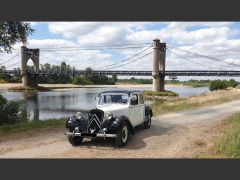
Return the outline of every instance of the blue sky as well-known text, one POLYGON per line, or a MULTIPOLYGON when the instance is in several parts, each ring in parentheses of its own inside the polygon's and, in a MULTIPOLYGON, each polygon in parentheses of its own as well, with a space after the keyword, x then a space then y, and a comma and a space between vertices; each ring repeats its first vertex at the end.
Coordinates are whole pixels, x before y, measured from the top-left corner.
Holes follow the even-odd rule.
MULTIPOLYGON (((190 59, 193 63, 185 60, 167 51, 166 64, 166 70, 183 70, 187 69, 202 70, 216 70, 220 69, 225 70, 237 70, 236 67, 191 56, 179 51, 174 48, 179 48, 195 52, 212 56, 217 58, 224 59, 229 62, 240 64, 239 56, 240 38, 240 22, 29 22, 36 31, 29 37, 28 44, 28 48, 40 48, 41 62, 46 63, 60 64, 64 59, 67 63, 80 69, 88 67, 94 68, 113 64, 129 57, 141 51, 147 47, 140 47, 136 49, 108 50, 62 51, 52 51, 52 52, 41 50, 41 48, 68 47, 86 47, 90 45, 124 44, 145 43, 152 43, 153 38, 159 38, 162 42, 166 42, 168 47, 177 54, 190 59)), ((114 68, 120 70, 151 70, 152 60, 152 56, 150 55, 145 58, 134 62, 128 65, 114 68)), ((1 56, 0 63, 14 55, 12 54, 8 55, 4 53, 1 56)), ((20 57, 16 57, 14 60, 4 65, 8 66, 13 64, 18 61, 20 57)), ((22 44, 17 44, 15 49, 19 49, 22 44)), ((152 52, 150 50, 144 53, 152 52)), ((20 65, 18 63, 16 67, 20 65)))

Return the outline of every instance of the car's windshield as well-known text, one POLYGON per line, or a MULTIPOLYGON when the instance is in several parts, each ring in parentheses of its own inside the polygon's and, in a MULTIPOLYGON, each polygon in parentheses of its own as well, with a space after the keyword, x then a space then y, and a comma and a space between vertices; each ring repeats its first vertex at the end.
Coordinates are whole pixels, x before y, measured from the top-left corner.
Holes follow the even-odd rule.
POLYGON ((128 100, 128 95, 126 94, 103 94, 99 96, 99 102, 98 102, 100 105, 105 104, 112 104, 114 103, 127 104, 128 100))

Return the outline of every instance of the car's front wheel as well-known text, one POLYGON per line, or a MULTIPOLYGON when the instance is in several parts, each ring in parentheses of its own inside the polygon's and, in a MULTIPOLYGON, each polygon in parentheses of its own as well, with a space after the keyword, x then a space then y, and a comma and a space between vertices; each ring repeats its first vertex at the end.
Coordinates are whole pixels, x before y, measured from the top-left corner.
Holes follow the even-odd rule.
POLYGON ((68 140, 71 145, 73 146, 77 146, 81 144, 83 139, 82 137, 74 136, 68 136, 68 140))
POLYGON ((127 123, 126 122, 122 123, 122 124, 116 133, 116 137, 115 142, 116 146, 121 147, 125 146, 127 143, 129 136, 129 128, 127 123))

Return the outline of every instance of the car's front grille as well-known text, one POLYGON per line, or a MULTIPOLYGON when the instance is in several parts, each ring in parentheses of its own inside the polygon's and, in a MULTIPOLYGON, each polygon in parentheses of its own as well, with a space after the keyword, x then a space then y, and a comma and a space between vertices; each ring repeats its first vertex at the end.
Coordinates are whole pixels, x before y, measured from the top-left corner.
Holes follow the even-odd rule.
POLYGON ((95 132, 99 131, 101 129, 101 125, 103 121, 104 113, 102 110, 96 109, 92 109, 94 110, 89 111, 88 118, 89 116, 88 125, 88 132, 91 132, 91 130, 95 130, 95 132))

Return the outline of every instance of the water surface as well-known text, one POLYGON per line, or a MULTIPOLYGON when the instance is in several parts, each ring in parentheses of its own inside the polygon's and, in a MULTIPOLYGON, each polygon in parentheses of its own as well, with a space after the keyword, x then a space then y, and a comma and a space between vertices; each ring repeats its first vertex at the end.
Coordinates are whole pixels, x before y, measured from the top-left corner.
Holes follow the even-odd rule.
MULTIPOLYGON (((27 108, 30 114, 30 119, 36 119, 43 120, 53 118, 59 119, 64 117, 68 117, 77 111, 82 110, 86 110, 86 111, 95 107, 95 98, 100 92, 108 90, 123 90, 119 88, 70 88, 68 89, 57 89, 53 91, 49 92, 13 92, 6 90, 0 90, 0 94, 9 100, 24 100, 27 106, 27 108)), ((180 97, 188 97, 198 95, 209 91, 208 87, 197 87, 197 88, 181 86, 177 86, 175 87, 166 87, 166 90, 169 90, 178 93, 180 97)), ((141 88, 125 88, 131 90, 149 90, 152 88, 141 88)))

